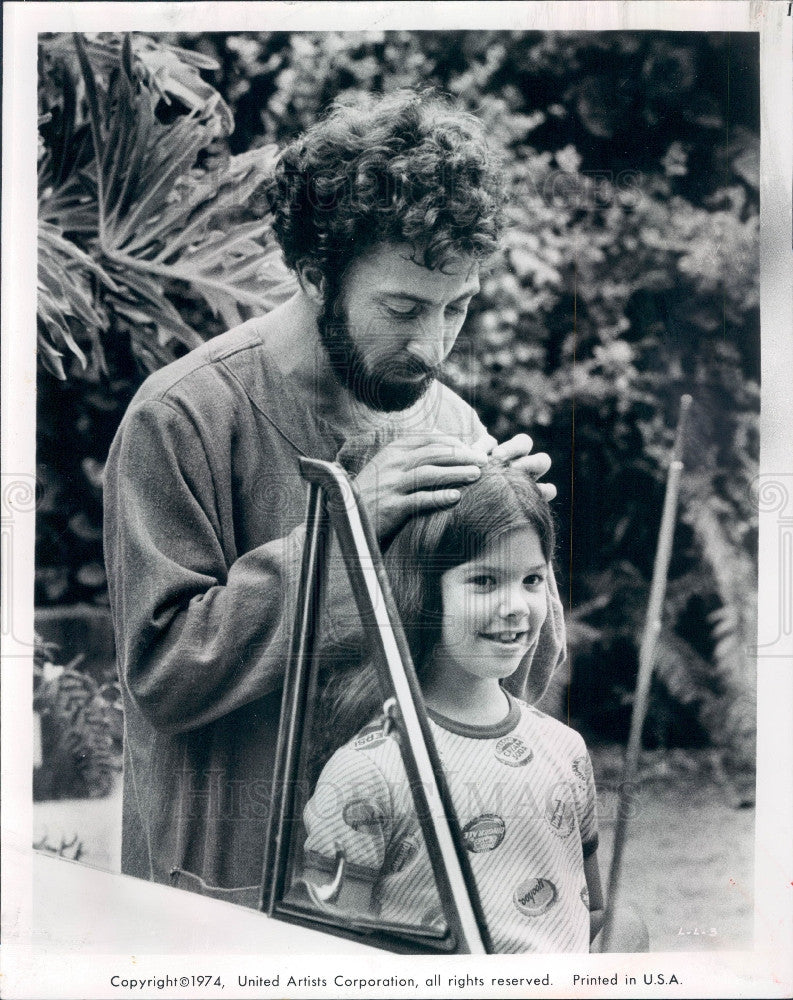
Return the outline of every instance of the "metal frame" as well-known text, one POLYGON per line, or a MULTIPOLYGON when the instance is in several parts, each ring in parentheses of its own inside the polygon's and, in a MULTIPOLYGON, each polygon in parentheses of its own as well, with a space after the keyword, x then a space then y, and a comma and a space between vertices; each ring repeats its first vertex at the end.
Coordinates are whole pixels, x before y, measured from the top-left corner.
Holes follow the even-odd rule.
POLYGON ((451 798, 432 737, 409 650, 390 589, 377 542, 356 489, 340 465, 300 457, 300 472, 309 483, 305 539, 296 613, 284 690, 275 765, 271 815, 265 854, 260 907, 271 915, 401 950, 427 950, 477 954, 492 953, 492 947, 451 798), (450 934, 442 938, 434 932, 401 928, 374 920, 324 914, 283 901, 291 831, 295 809, 295 795, 299 780, 299 747, 315 702, 313 661, 318 618, 328 574, 328 558, 331 527, 337 538, 366 634, 371 637, 372 652, 383 688, 391 692, 396 702, 392 718, 403 734, 403 759, 450 934))

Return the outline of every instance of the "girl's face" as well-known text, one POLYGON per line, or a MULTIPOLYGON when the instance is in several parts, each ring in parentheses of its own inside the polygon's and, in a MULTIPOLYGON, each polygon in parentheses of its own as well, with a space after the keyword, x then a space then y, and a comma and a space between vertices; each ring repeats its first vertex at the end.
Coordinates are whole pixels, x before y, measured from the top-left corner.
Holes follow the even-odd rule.
POLYGON ((531 526, 508 530, 492 542, 474 559, 446 571, 441 578, 441 606, 443 610, 441 637, 433 658, 435 676, 464 683, 476 678, 480 680, 506 678, 515 671, 536 637, 545 619, 547 610, 546 583, 548 568, 537 532, 531 526))

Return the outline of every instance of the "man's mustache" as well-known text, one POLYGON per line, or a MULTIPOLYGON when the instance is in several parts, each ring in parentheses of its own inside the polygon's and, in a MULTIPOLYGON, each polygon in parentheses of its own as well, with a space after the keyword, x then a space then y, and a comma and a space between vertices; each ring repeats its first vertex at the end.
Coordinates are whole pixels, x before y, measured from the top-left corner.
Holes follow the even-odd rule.
POLYGON ((428 379, 437 378, 441 370, 441 365, 431 365, 418 358, 401 357, 397 360, 383 362, 380 366, 384 376, 399 380, 406 379, 410 380, 419 378, 428 379))
POLYGON ((438 378, 443 365, 432 365, 419 358, 408 355, 400 355, 379 361, 371 368, 367 365, 365 357, 359 354, 352 344, 339 334, 341 330, 332 332, 336 334, 336 339, 329 339, 325 346, 332 358, 347 365, 354 371, 361 370, 382 381, 425 380, 438 378))

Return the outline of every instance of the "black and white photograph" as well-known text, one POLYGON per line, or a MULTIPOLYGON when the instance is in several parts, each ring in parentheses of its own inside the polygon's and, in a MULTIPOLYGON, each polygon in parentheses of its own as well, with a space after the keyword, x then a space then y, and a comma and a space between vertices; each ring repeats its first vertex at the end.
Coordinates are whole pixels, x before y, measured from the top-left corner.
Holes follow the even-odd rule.
POLYGON ((492 5, 492 18, 466 4, 180 4, 6 4, 4 144, 3 489, 4 792, 21 806, 3 817, 3 871, 15 871, 3 973, 11 996, 485 997, 790 995, 790 862, 791 559, 790 373, 790 69, 770 57, 791 34, 784 4, 656 3, 620 20, 614 3, 492 5))

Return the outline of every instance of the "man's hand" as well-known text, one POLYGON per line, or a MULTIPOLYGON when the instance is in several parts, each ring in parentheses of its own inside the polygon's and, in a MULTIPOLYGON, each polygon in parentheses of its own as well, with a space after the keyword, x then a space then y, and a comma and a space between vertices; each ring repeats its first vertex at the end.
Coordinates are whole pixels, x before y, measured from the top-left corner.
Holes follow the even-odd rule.
MULTIPOLYGON (((531 453, 533 442, 529 435, 521 433, 504 442, 499 445, 494 438, 488 435, 484 442, 488 453, 492 457, 500 459, 511 465, 522 469, 536 480, 547 473, 551 466, 551 460, 549 455, 545 453, 531 453)), ((537 485, 546 500, 550 501, 556 497, 557 491, 553 484, 537 482, 537 485)))
POLYGON ((482 444, 468 445, 450 435, 428 433, 398 438, 388 444, 362 468, 355 481, 379 540, 383 542, 389 539, 408 518, 419 513, 452 506, 459 498, 457 487, 473 482, 479 477, 488 457, 486 449, 482 444))

